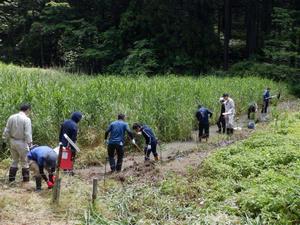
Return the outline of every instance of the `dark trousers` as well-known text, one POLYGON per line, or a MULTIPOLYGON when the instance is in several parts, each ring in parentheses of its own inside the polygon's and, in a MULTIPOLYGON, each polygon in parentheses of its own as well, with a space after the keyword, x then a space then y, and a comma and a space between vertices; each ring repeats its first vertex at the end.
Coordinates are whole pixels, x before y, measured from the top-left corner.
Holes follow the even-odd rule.
POLYGON ((145 160, 149 160, 150 159, 150 155, 152 151, 154 157, 157 157, 158 156, 157 149, 157 143, 155 142, 156 143, 151 143, 151 149, 149 150, 147 149, 147 145, 144 149, 145 155, 145 160))
POLYGON ((108 154, 110 166, 112 171, 121 171, 122 167, 122 165, 124 154, 124 150, 123 146, 122 146, 118 144, 109 144, 108 147, 108 154), (115 154, 117 154, 117 165, 115 162, 115 154))
POLYGON ((219 132, 223 131, 221 132, 225 133, 226 131, 226 122, 224 117, 222 116, 220 116, 217 122, 217 124, 219 132))
POLYGON ((201 138, 208 138, 209 136, 209 124, 205 124, 199 123, 199 140, 201 140, 201 138))
POLYGON ((265 101, 263 102, 263 106, 261 112, 262 113, 267 113, 267 110, 269 105, 269 101, 265 101))

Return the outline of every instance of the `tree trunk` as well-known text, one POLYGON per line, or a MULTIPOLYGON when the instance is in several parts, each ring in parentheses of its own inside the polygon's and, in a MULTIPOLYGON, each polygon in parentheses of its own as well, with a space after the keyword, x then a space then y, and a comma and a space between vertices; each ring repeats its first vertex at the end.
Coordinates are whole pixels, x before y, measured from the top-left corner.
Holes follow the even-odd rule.
POLYGON ((224 70, 228 70, 229 66, 229 50, 230 32, 230 12, 230 0, 224 0, 224 70))
POLYGON ((246 44, 247 54, 248 58, 252 56, 257 52, 258 44, 257 39, 258 41, 258 29, 257 31, 258 25, 258 13, 259 9, 257 0, 249 0, 247 1, 246 16, 246 21, 247 35, 247 39, 246 44))

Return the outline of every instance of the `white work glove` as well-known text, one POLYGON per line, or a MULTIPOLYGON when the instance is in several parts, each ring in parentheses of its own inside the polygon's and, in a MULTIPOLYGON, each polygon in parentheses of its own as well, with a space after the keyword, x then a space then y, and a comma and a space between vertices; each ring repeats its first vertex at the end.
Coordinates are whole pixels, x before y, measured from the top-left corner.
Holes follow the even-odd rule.
POLYGON ((132 144, 135 145, 136 145, 136 143, 135 139, 132 139, 132 144))
POLYGON ((148 145, 147 148, 147 150, 151 150, 151 145, 148 145))

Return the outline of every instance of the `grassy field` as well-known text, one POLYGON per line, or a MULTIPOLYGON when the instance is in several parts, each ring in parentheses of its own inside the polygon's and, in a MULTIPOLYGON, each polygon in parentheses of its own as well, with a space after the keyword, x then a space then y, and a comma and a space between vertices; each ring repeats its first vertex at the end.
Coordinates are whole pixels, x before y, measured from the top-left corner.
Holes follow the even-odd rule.
POLYGON ((281 89, 285 90, 285 86, 268 80, 255 77, 243 78, 218 78, 213 76, 198 78, 169 76, 148 78, 144 77, 129 77, 107 76, 94 77, 82 75, 73 75, 53 70, 22 68, 11 65, 0 64, 0 93, 1 105, 0 124, 3 129, 9 115, 17 111, 18 105, 23 102, 32 102, 33 110, 32 118, 34 135, 34 142, 41 144, 56 145, 59 127, 62 121, 70 116, 71 111, 78 110, 83 112, 84 118, 80 125, 79 143, 83 146, 95 146, 101 143, 104 131, 110 122, 116 119, 117 113, 125 113, 130 123, 140 121, 149 125, 153 128, 160 139, 165 141, 189 139, 191 130, 195 127, 194 113, 199 102, 203 104, 215 112, 214 117, 215 121, 219 113, 219 107, 218 99, 225 92, 230 93, 235 100, 238 113, 246 110, 248 104, 254 100, 261 102, 262 93, 265 87, 269 86, 275 91, 281 89))
POLYGON ((170 174, 168 178, 156 184, 140 184, 133 182, 127 186, 113 185, 103 192, 103 196, 91 210, 91 216, 85 220, 85 224, 93 223, 98 224, 231 224, 300 224, 300 179, 300 154, 299 150, 300 144, 300 113, 292 114, 285 113, 279 116, 278 120, 271 125, 260 127, 258 132, 246 140, 222 149, 211 156, 198 168, 190 169, 189 175, 183 176, 176 174, 170 174))

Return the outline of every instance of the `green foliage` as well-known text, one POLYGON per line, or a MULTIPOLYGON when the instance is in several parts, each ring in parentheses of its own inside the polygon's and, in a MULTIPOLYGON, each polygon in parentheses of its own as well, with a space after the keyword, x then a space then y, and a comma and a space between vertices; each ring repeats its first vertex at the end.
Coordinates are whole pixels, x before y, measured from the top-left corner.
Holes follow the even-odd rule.
POLYGON ((213 122, 217 119, 220 107, 218 99, 225 92, 229 92, 235 101, 238 113, 243 112, 252 100, 260 101, 262 90, 268 85, 274 90, 286 87, 268 80, 259 78, 226 78, 206 77, 199 79, 191 77, 181 77, 172 76, 148 78, 144 77, 131 77, 105 76, 96 78, 84 76, 76 76, 52 70, 28 69, 0 64, 0 79, 2 106, 2 112, 0 116, 1 126, 4 127, 6 120, 10 114, 16 112, 18 105, 25 101, 31 102, 33 106, 33 113, 32 117, 35 143, 56 145, 58 130, 64 119, 68 118, 73 110, 81 110, 86 117, 80 124, 80 138, 79 143, 89 145, 98 144, 103 137, 103 132, 111 121, 115 119, 117 114, 122 112, 128 115, 130 123, 138 121, 148 124, 152 127, 160 139, 165 141, 176 140, 185 140, 190 138, 190 132, 195 125, 194 114, 198 103, 200 102, 214 111, 213 122))
POLYGON ((122 68, 122 73, 126 75, 135 74, 153 74, 157 71, 158 67, 158 62, 155 55, 153 48, 153 43, 151 43, 151 41, 145 39, 145 40, 138 41, 134 43, 134 49, 130 50, 129 54, 125 60, 124 61, 123 70, 122 68))
POLYGON ((244 74, 245 76, 250 75, 254 75, 263 77, 276 80, 279 81, 290 81, 296 79, 297 74, 300 72, 300 70, 295 68, 290 67, 285 65, 280 65, 265 63, 260 63, 252 61, 245 61, 234 64, 230 69, 229 74, 244 74))
POLYGON ((299 52, 297 49, 297 42, 293 40, 293 35, 297 35, 294 26, 295 22, 295 18, 293 16, 293 11, 288 9, 276 7, 273 10, 273 17, 272 22, 275 29, 271 32, 269 40, 267 41, 264 49, 265 57, 273 63, 280 64, 291 65, 291 60, 298 61, 300 58, 299 52))
MULTIPOLYGON (((135 184, 124 186, 122 190, 118 187, 110 187, 109 192, 104 192, 98 203, 105 202, 109 203, 105 208, 111 212, 109 219, 115 224, 226 224, 298 224, 300 220, 299 182, 300 172, 300 154, 299 150, 300 142, 300 115, 283 113, 278 117, 280 125, 272 124, 257 132, 248 139, 217 151, 206 160, 203 165, 190 171, 188 176, 175 175, 169 176, 159 183, 152 185, 141 185, 135 184), (284 127, 288 131, 284 134, 280 131, 284 127)), ((103 209, 94 211, 95 215, 91 218, 102 218, 104 210, 103 209)))

